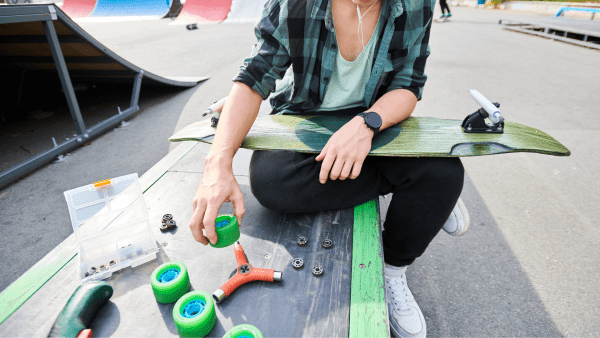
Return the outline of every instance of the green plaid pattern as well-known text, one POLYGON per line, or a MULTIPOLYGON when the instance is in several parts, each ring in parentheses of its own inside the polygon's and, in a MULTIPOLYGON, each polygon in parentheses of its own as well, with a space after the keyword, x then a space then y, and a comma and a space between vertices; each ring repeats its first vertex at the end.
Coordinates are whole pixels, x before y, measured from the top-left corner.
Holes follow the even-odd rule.
MULTIPOLYGON (((278 86, 278 90, 271 100, 274 113, 307 113, 317 110, 322 100, 333 70, 337 47, 331 5, 331 0, 267 0, 262 13, 262 17, 255 27, 255 32, 258 42, 233 81, 239 81, 249 86, 265 99, 276 89, 276 80, 282 79, 290 66, 292 70, 278 86)), ((429 40, 432 17, 435 0, 382 0, 381 21, 370 76, 365 89, 365 107, 371 107, 378 98, 390 91, 397 89, 408 89, 420 100, 427 77, 424 72, 426 60, 430 53, 429 40)))

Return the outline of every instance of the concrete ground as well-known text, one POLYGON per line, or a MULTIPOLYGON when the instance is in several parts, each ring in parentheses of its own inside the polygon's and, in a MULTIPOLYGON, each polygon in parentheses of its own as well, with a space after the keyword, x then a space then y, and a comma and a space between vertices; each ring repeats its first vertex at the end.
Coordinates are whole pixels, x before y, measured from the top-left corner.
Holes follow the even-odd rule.
MULTIPOLYGON (((596 287, 600 274, 600 230, 596 222, 600 213, 597 203, 599 187, 595 174, 600 168, 597 151, 592 147, 600 141, 592 116, 599 108, 600 68, 597 51, 504 30, 497 24, 499 19, 535 18, 537 16, 499 11, 453 8, 452 21, 433 24, 431 40, 432 53, 427 65, 428 81, 414 115, 461 119, 478 108, 467 92, 469 88, 477 89, 492 100, 501 102, 505 119, 541 129, 558 139, 572 151, 573 156, 564 158, 530 154, 514 154, 463 159, 467 174, 463 197, 471 215, 471 231, 461 238, 452 237, 442 232, 408 271, 409 284, 426 317, 429 336, 599 336, 600 294, 596 287)), ((234 75, 254 42, 252 25, 202 25, 199 30, 189 31, 180 26, 168 26, 168 20, 114 23, 81 23, 82 27, 115 52, 137 65, 161 75, 186 76, 212 76, 209 80, 195 88, 157 99, 153 94, 142 98, 140 113, 128 127, 110 132, 73 152, 66 162, 48 165, 0 192, 0 291, 7 286, 72 232, 67 209, 62 192, 101 179, 137 172, 142 174, 169 151, 167 137, 175 131, 200 118, 200 113, 215 100, 227 95, 234 75)), ((263 105, 262 114, 269 109, 263 105)))

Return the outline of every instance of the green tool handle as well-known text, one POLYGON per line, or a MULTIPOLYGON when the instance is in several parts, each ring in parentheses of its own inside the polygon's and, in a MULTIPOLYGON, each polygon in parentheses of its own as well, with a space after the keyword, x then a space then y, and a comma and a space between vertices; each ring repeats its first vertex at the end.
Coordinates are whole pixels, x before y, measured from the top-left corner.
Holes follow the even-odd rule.
POLYGON ((89 327, 98 310, 110 299, 113 293, 113 288, 109 283, 102 281, 93 281, 84 284, 78 287, 68 301, 53 326, 48 337, 71 337, 76 338, 81 331, 89 327))

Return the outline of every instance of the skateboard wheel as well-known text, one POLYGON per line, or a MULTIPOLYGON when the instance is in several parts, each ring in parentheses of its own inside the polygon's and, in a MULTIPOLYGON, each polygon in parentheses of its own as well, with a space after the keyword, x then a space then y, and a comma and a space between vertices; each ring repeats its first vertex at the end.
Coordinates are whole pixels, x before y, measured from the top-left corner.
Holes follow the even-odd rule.
POLYGON ((175 220, 169 220, 167 221, 166 222, 166 226, 167 224, 168 228, 173 228, 177 226, 175 220))
POLYGON ((319 277, 323 275, 324 271, 323 267, 319 265, 317 265, 313 267, 312 271, 313 275, 319 277))
POLYGON ((263 338, 262 333, 254 326, 247 324, 242 324, 234 327, 228 331, 222 338, 240 338, 244 337, 253 338, 263 338))
POLYGON ((160 228, 161 232, 164 232, 168 230, 168 225, 165 223, 161 223, 160 228))
POLYGON ((233 244, 238 240, 240 236, 239 227, 236 217, 232 215, 221 215, 216 218, 215 223, 215 228, 218 239, 217 243, 213 245, 211 242, 211 246, 217 248, 222 248, 227 247, 233 244))
POLYGON ((292 260, 292 265, 295 269, 299 269, 303 267, 303 260, 300 258, 296 258, 292 260))
POLYGON ((162 221, 164 223, 165 223, 169 220, 172 220, 173 218, 174 217, 170 214, 165 214, 164 216, 163 214, 162 221))
POLYGON ((300 246, 305 246, 307 243, 307 239, 304 237, 299 237, 297 241, 297 244, 300 246))
POLYGON ((173 318, 180 337, 204 337, 212 330, 216 322, 216 313, 213 299, 206 291, 198 290, 186 294, 178 300, 173 309, 173 318))
POLYGON ((333 245, 333 241, 329 239, 326 239, 322 241, 322 247, 328 249, 332 247, 333 245))
POLYGON ((173 303, 183 296, 190 289, 190 283, 187 269, 183 263, 177 261, 173 261, 162 264, 154 270, 151 276, 151 284, 156 300, 160 303, 173 303))

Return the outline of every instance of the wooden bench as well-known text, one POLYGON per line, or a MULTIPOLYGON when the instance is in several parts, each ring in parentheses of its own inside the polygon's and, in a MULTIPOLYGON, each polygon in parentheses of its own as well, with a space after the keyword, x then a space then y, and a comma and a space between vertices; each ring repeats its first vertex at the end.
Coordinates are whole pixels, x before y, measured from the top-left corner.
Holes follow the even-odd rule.
MULTIPOLYGON (((249 323, 258 327, 265 336, 316 337, 320 336, 383 337, 389 334, 384 288, 380 221, 377 201, 371 201, 351 209, 298 214, 284 214, 265 209, 253 198, 248 185, 247 167, 250 151, 241 149, 234 160, 234 172, 244 195, 247 212, 242 223, 240 239, 251 265, 283 271, 283 283, 254 282, 240 287, 228 299, 217 305, 217 324, 209 335, 221 337, 227 330, 238 324, 249 323), (302 257, 306 266, 298 271, 292 268, 291 259, 302 257), (320 277, 312 276, 311 269, 314 264, 321 264, 326 272, 320 277), (327 237, 335 243, 332 249, 321 248, 321 241, 327 237), (307 237, 308 244, 302 247, 295 244, 298 236, 307 237)), ((192 289, 213 292, 228 279, 236 264, 232 248, 214 249, 195 242, 187 225, 192 213, 191 202, 203 170, 202 164, 209 146, 193 142, 184 142, 159 162, 140 178, 154 233, 160 248, 157 259, 134 269, 126 268, 106 280, 113 285, 115 292, 110 302, 100 310, 92 325, 95 336, 138 336, 151 337, 178 336, 172 317, 173 304, 158 304, 154 298, 149 281, 150 274, 158 265, 171 260, 183 261, 189 270, 192 289), (175 231, 164 233, 159 232, 160 217, 166 213, 172 213, 179 226, 175 231)), ((73 234, 0 294, 0 336, 46 336, 58 314, 79 283, 75 275, 77 243, 73 234)), ((231 204, 222 206, 220 213, 232 213, 231 204)))

